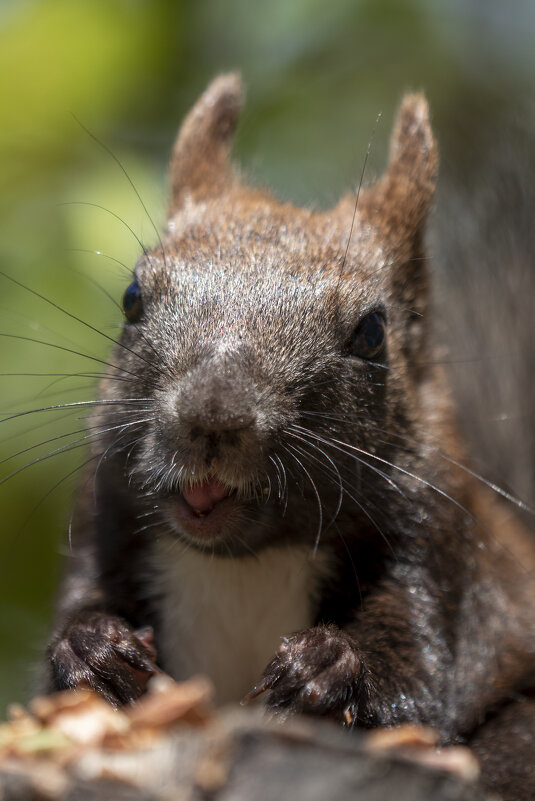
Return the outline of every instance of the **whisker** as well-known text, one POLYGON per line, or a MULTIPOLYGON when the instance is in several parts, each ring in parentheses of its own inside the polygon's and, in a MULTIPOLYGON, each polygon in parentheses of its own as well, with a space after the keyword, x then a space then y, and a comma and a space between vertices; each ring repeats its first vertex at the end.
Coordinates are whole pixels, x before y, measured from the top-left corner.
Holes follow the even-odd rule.
MULTIPOLYGON (((372 516, 368 509, 357 499, 353 493, 348 490, 347 486, 343 486, 343 491, 346 496, 355 503, 358 508, 362 511, 380 535, 390 550, 393 556, 396 557, 396 554, 387 536, 377 522, 372 516)), ((335 521, 334 517, 330 524, 325 530, 335 521)), ((313 446, 313 443, 308 442, 309 445, 313 446)), ((338 509, 335 517, 338 515, 339 509, 338 509)), ((337 471, 339 476, 340 476, 338 469, 337 471)), ((314 458, 309 455, 309 458, 314 458)), ((370 503, 369 499, 367 503, 370 503)))
MULTIPOLYGON (((132 272, 131 267, 127 266, 123 261, 109 254, 99 250, 85 248, 71 247, 66 249, 66 253, 79 253, 99 256, 119 265, 123 269, 127 276, 131 276, 132 272)), ((119 311, 122 311, 121 306, 106 288, 91 276, 87 275, 84 271, 73 268, 75 272, 102 292, 119 311)))
MULTIPOLYGON (((395 463, 378 456, 358 447, 333 438, 332 442, 344 447, 348 455, 352 455, 347 451, 354 451, 379 462, 417 481, 435 492, 449 501, 465 514, 473 520, 477 522, 472 514, 460 503, 453 498, 447 493, 439 488, 431 482, 428 481, 395 463)), ((373 469, 373 467, 362 460, 362 463, 373 469)), ((401 491, 397 486, 393 485, 400 493, 401 491)))
MULTIPOLYGON (((38 448, 56 441, 82 433, 89 432, 92 430, 102 433, 113 430, 115 428, 101 429, 101 426, 85 426, 82 428, 55 436, 27 447, 6 457, 0 458, 0 465, 38 448)), ((153 409, 136 409, 131 411, 137 414, 143 412, 149 412, 153 409)), ((132 423, 126 421, 129 425, 132 423)), ((122 425, 118 423, 117 425, 122 425)))
MULTIPOLYGON (((368 457, 373 457, 373 454, 342 442, 326 435, 324 436, 303 427, 293 424, 292 428, 300 432, 305 436, 316 438, 324 444, 334 448, 354 458, 358 459, 359 463, 367 467, 375 473, 382 477, 392 488, 406 500, 408 500, 401 488, 385 473, 375 466, 370 464, 363 459, 345 451, 340 447, 335 444, 336 443, 341 446, 349 447, 368 457)), ((382 460, 387 466, 396 466, 386 460, 382 460)))
POLYGON ((57 455, 69 452, 78 448, 84 445, 89 441, 97 439, 105 433, 116 430, 117 428, 121 429, 136 425, 143 423, 149 422, 154 418, 145 418, 147 419, 138 420, 104 429, 91 433, 63 446, 35 459, 16 469, 0 479, 0 485, 1 485, 23 471, 30 467, 43 462, 57 455))
POLYGON ((366 168, 369 158, 373 141, 375 136, 376 129, 382 115, 379 113, 376 119, 376 122, 369 140, 363 163, 357 190, 350 229, 342 262, 340 267, 336 291, 338 291, 342 277, 348 253, 352 238, 357 211, 366 168))
MULTIPOLYGON (((82 318, 70 312, 62 306, 39 292, 23 283, 1 270, 0 275, 9 281, 53 307, 75 321, 126 351, 130 353, 152 368, 156 365, 148 361, 142 354, 126 345, 118 339, 110 336, 103 331, 82 318)), ((161 376, 165 373, 158 367, 157 371, 161 376)))
MULTIPOLYGON (((61 380, 71 378, 86 378, 94 380, 100 380, 102 376, 100 373, 74 373, 66 372, 62 373, 46 372, 9 372, 7 373, 0 373, 0 377, 4 378, 11 377, 15 377, 20 378, 24 377, 33 378, 55 378, 59 379, 48 384, 43 391, 47 391, 61 380)), ((125 376, 107 376, 108 380, 117 381, 133 384, 138 384, 133 378, 129 378, 125 376)), ((79 389, 86 389, 86 387, 79 387, 79 389)))
POLYGON ((320 540, 323 522, 323 513, 321 499, 316 485, 307 469, 299 458, 295 454, 295 447, 287 444, 283 446, 287 451, 296 461, 307 477, 313 489, 318 505, 318 514, 319 518, 318 525, 318 529, 313 550, 313 554, 316 555, 320 540))
POLYGON ((101 364, 132 376, 139 380, 139 375, 125 368, 119 366, 100 358, 54 343, 26 336, 0 332, 0 337, 30 342, 33 344, 37 344, 53 348, 65 352, 94 361, 101 364))
MULTIPOLYGON (((246 539, 234 532, 232 539, 239 543, 252 557, 254 557, 255 561, 259 561, 259 556, 249 544, 246 539)), ((229 554, 232 558, 233 555, 230 548, 230 544, 226 543, 229 554)))
POLYGON ((535 514, 535 509, 526 503, 505 490, 498 485, 491 481, 486 479, 482 476, 456 460, 448 456, 439 450, 436 450, 439 456, 446 461, 454 465, 477 480, 481 481, 486 486, 508 501, 514 504, 521 509, 531 514, 535 514))
POLYGON ((158 520, 151 523, 148 523, 133 530, 132 532, 132 536, 137 536, 146 531, 160 526, 162 525, 162 520, 158 520))
MULTIPOLYGON (((120 312, 124 320, 124 311, 122 307, 110 293, 97 281, 84 273, 82 273, 83 277, 89 281, 108 297, 108 298, 120 312)), ((124 263, 108 254, 96 250, 92 251, 87 249, 70 249, 76 251, 101 256, 119 264, 126 270, 129 276, 131 276, 131 271, 124 263)), ((130 323, 135 327, 136 331, 141 338, 149 347, 158 358, 161 361, 161 353, 159 353, 150 340, 143 332, 141 326, 137 323, 130 323)), ((114 326, 122 330, 124 324, 114 326)))
POLYGON ((152 402, 152 398, 129 398, 127 399, 99 399, 88 401, 79 401, 60 404, 56 404, 44 407, 18 412, 0 419, 0 424, 12 420, 33 414, 61 409, 92 408, 104 406, 119 406, 123 405, 135 408, 134 404, 143 402, 148 403, 152 402))
POLYGON ((95 208, 105 212, 120 222, 132 235, 140 247, 149 264, 151 264, 150 253, 130 225, 126 221, 113 211, 97 203, 88 201, 65 201, 58 204, 60 206, 85 206, 95 208))
POLYGON ((4 560, 2 567, 0 567, 0 577, 8 569, 10 562, 9 555, 19 537, 26 529, 29 522, 35 513, 53 492, 66 481, 93 461, 99 455, 93 455, 70 471, 52 486, 31 510, 22 523, 12 536, 8 537, 3 548, 4 552, 7 556, 4 560))
MULTIPOLYGON (((371 426, 377 431, 404 443, 417 444, 419 449, 425 449, 428 453, 432 453, 455 466, 482 483, 490 489, 508 501, 529 514, 535 515, 535 509, 527 503, 498 485, 494 482, 486 478, 468 466, 454 459, 436 447, 420 441, 411 439, 404 435, 398 433, 385 430, 366 420, 366 424, 371 426)), ((348 420, 357 422, 363 419, 357 416, 340 416, 328 414, 321 412, 307 411, 302 413, 303 417, 317 417, 347 424, 348 420)), ((392 443, 386 440, 379 440, 377 441, 390 446, 392 443)), ((370 454, 373 458, 377 458, 370 454)))
POLYGON ((281 501, 282 499, 282 484, 281 479, 280 468, 278 464, 272 455, 268 456, 269 461, 271 461, 274 466, 275 470, 275 475, 277 480, 278 488, 278 500, 281 501))
POLYGON ((156 506, 151 509, 147 511, 141 512, 137 514, 136 515, 136 519, 140 520, 149 517, 149 516, 161 513, 161 510, 157 507, 156 506))
POLYGON ((46 427, 46 426, 53 425, 65 420, 70 419, 76 410, 70 410, 67 414, 60 416, 54 416, 34 426, 27 428, 25 428, 23 432, 17 431, 6 437, 0 440, 0 445, 5 445, 6 443, 23 436, 46 427))
MULTIPOLYGON (((334 514, 325 529, 326 532, 336 519, 340 511, 343 501, 344 489, 341 475, 339 470, 334 461, 326 454, 324 450, 289 429, 288 434, 318 451, 330 464, 338 479, 339 494, 337 506, 334 514)), ((313 457, 309 454, 309 458, 313 458, 318 464, 322 465, 321 460, 313 457)))
POLYGON ((81 123, 81 121, 74 117, 76 121, 89 137, 99 145, 113 160, 118 166, 127 180, 135 194, 153 229, 158 240, 164 259, 164 267, 167 267, 165 256, 165 251, 160 233, 141 196, 134 182, 119 158, 111 149, 108 145, 107 145, 81 123))
POLYGON ((280 457, 277 453, 273 453, 273 458, 277 461, 280 466, 282 479, 282 493, 283 509, 282 514, 283 518, 286 514, 288 501, 288 483, 287 479, 286 470, 282 461, 280 457))

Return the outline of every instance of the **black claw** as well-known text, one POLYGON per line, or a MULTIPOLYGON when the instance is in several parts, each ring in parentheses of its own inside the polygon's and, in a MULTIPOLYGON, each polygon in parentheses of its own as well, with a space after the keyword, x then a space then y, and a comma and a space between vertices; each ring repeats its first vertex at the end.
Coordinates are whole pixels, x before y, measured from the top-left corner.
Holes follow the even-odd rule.
POLYGON ((281 648, 264 672, 262 681, 245 697, 250 700, 268 689, 267 706, 277 713, 297 712, 334 717, 346 723, 353 720, 353 714, 348 712, 351 700, 358 695, 363 665, 355 644, 347 634, 333 626, 319 626, 284 638, 281 648))
POLYGON ((52 644, 49 653, 55 689, 62 689, 86 685, 93 689, 114 706, 133 702, 145 691, 146 678, 157 670, 153 660, 156 652, 137 638, 131 628, 121 619, 97 613, 90 613, 78 617, 70 623, 59 640, 52 644))

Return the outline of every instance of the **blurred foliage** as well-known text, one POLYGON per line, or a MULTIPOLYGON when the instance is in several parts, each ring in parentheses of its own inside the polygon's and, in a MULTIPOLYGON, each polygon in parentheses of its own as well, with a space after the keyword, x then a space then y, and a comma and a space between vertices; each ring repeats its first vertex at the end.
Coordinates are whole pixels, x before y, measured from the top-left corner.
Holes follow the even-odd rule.
MULTIPOLYGON (((135 236, 150 245, 156 236, 130 184, 98 138, 121 161, 158 225, 164 223, 166 196, 165 163, 180 118, 214 73, 236 67, 244 73, 249 99, 236 144, 237 157, 255 181, 271 183, 277 193, 297 201, 325 204, 356 183, 378 113, 384 113, 375 133, 368 173, 378 172, 384 162, 391 119, 403 90, 422 87, 429 97, 445 163, 469 171, 477 158, 485 159, 484 143, 511 119, 530 132, 533 126, 535 5, 529 0, 506 4, 498 0, 276 0, 206 0, 195 3, 178 0, 4 0, 0 6, 0 269, 113 337, 122 316, 103 289, 119 301, 140 249, 135 236)), ((0 703, 26 696, 50 619, 60 551, 66 547, 70 509, 79 466, 88 456, 80 449, 19 469, 72 440, 52 439, 82 428, 84 411, 30 414, 2 424, 0 449, 2 454, 0 569, 0 703), (11 454, 28 449, 14 460, 11 454)), ((4 416, 50 404, 93 398, 96 379, 5 375, 11 373, 98 373, 98 362, 22 338, 29 337, 105 359, 110 343, 47 302, 0 276, 1 332, 20 338, 2 338, 0 410, 4 416)))

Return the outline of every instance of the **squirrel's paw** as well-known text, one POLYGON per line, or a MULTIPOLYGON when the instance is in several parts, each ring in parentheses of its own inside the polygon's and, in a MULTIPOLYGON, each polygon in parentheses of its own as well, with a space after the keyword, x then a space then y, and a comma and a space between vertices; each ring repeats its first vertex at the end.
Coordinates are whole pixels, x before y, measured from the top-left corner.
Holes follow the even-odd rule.
POLYGON ((157 669, 154 663, 156 654, 152 644, 152 631, 148 628, 134 632, 130 626, 120 618, 97 612, 81 614, 71 620, 59 637, 49 646, 48 655, 55 689, 64 689, 85 685, 95 690, 114 706, 134 701, 144 692, 149 678, 157 669))
POLYGON ((245 698, 246 702, 267 691, 268 695, 266 701, 268 708, 277 713, 304 713, 331 717, 349 725, 354 722, 363 686, 364 668, 362 658, 355 644, 347 634, 333 625, 309 628, 284 638, 277 654, 265 669, 262 679, 245 698))

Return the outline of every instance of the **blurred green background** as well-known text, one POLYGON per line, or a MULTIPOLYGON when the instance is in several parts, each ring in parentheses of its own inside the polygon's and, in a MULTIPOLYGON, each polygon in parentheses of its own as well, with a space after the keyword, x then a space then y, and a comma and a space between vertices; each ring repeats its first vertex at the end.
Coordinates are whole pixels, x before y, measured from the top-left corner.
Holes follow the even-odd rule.
MULTIPOLYGON (((516 126, 533 131, 535 74, 535 4, 530 0, 280 0, 173 0, 2 0, 0 7, 0 269, 113 336, 122 316, 102 288, 119 301, 140 249, 128 226, 149 246, 155 241, 154 232, 133 191, 116 163, 79 123, 102 141, 121 160, 158 225, 165 223, 166 163, 180 118, 214 74, 232 67, 242 70, 249 98, 236 143, 236 156, 256 182, 268 181, 281 197, 325 206, 357 181, 378 113, 383 113, 374 137, 368 172, 370 176, 382 168, 393 113, 405 88, 425 89, 441 145, 443 171, 472 172, 485 157, 485 144, 514 119, 516 126)), ((65 546, 77 468, 88 456, 79 449, 21 468, 72 440, 51 439, 83 427, 84 411, 40 413, 2 421, 0 431, 0 526, 0 705, 27 697, 49 621, 59 570, 59 554, 65 546), (43 446, 9 458, 41 441, 43 446)), ((19 411, 94 397, 94 377, 17 376, 12 373, 95 373, 98 363, 46 345, 17 338, 29 337, 105 359, 109 342, 0 275, 0 332, 1 362, 0 410, 3 419, 19 411)))

